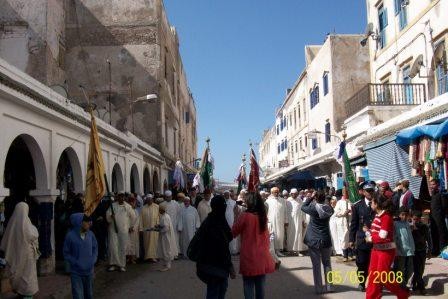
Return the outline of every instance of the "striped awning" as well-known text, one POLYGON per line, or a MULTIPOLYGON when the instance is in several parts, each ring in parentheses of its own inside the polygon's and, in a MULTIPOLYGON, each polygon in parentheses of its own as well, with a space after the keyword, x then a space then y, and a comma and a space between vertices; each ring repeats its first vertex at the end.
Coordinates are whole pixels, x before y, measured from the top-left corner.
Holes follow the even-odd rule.
POLYGON ((409 156, 405 149, 396 144, 395 140, 395 136, 393 136, 379 141, 367 144, 364 149, 366 153, 369 170, 369 178, 375 181, 380 180, 388 181, 392 187, 398 180, 407 179, 410 181, 410 189, 413 193, 415 197, 419 196, 421 182, 422 178, 420 177, 415 177, 411 176, 411 166, 409 162, 409 156))

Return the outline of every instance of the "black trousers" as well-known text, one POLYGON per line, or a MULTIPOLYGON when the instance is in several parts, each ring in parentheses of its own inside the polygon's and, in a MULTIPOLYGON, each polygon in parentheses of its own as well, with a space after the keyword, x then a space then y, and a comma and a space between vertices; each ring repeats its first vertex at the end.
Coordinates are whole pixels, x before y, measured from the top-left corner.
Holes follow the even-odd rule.
POLYGON ((360 283, 358 284, 365 286, 368 274, 368 270, 370 261, 371 249, 363 250, 365 249, 359 249, 358 247, 357 251, 356 260, 356 264, 358 268, 357 271, 358 277, 360 277, 360 283))
POLYGON ((423 276, 425 268, 426 255, 426 251, 424 250, 420 250, 422 251, 415 251, 415 255, 413 257, 413 272, 412 285, 413 289, 424 290, 425 286, 424 285, 423 276))

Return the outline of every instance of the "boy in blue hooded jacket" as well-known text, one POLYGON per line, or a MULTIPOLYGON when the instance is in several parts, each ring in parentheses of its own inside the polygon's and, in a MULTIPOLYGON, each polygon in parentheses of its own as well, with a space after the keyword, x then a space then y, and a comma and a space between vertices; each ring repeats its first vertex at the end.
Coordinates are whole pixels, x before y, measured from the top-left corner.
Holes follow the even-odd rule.
POLYGON ((94 266, 97 260, 98 250, 97 241, 94 234, 90 231, 91 221, 89 218, 82 213, 75 213, 70 216, 70 221, 72 225, 72 228, 66 236, 63 251, 64 258, 70 265, 72 292, 73 299, 89 299, 93 298, 93 280, 94 266))

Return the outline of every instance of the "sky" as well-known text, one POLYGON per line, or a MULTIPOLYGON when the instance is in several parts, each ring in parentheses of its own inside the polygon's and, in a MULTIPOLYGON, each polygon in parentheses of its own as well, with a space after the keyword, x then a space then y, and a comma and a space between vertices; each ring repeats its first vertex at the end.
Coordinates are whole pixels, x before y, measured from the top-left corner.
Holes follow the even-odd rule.
POLYGON ((261 140, 263 130, 273 126, 275 119, 275 109, 281 105, 285 97, 286 89, 292 87, 304 67, 304 46, 323 44, 327 33, 363 33, 367 23, 366 16, 365 0, 204 0, 163 0, 171 26, 175 26, 179 36, 181 54, 189 85, 194 97, 197 109, 198 157, 202 157, 207 137, 211 138, 210 147, 215 163, 214 178, 222 181, 233 182, 237 175, 243 152, 249 157, 249 144, 251 140, 255 145, 261 140))

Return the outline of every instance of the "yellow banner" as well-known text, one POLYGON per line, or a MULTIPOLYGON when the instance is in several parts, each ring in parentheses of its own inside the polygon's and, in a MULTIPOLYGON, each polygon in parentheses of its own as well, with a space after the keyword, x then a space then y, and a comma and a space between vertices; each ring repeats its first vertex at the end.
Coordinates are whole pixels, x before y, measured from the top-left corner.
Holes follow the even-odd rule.
POLYGON ((86 176, 86 187, 85 202, 84 206, 86 215, 90 216, 96 208, 106 193, 105 170, 104 166, 104 162, 100 145, 98 133, 95 119, 93 115, 92 111, 90 111, 91 117, 91 130, 89 152, 86 176))

